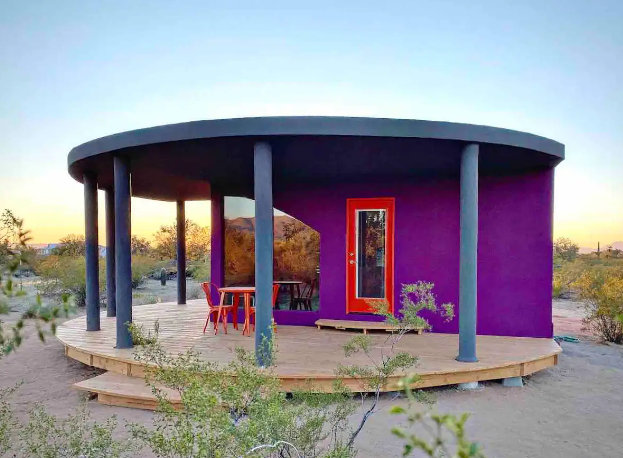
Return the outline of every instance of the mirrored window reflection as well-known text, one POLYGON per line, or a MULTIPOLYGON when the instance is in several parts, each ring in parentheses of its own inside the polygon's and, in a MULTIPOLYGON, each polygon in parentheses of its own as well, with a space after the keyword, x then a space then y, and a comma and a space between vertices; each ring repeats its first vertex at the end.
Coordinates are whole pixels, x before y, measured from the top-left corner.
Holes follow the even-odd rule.
MULTIPOLYGON (((320 234, 315 230, 283 212, 275 211, 274 220, 274 257, 273 272, 275 284, 279 285, 276 308, 280 310, 318 311, 319 307, 319 282, 320 234)), ((246 286, 255 284, 255 231, 254 202, 248 199, 228 197, 225 202, 225 286, 246 286)))

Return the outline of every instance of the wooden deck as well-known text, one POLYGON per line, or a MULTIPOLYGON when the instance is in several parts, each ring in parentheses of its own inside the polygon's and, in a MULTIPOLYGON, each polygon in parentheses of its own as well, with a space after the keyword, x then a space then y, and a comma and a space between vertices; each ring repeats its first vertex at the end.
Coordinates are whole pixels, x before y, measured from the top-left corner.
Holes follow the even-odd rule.
MULTIPOLYGON (((359 321, 351 320, 318 319, 315 323, 318 329, 329 328, 340 330, 355 330, 362 331, 365 335, 370 331, 379 331, 394 332, 400 329, 396 326, 390 325, 384 322, 359 321)), ((417 334, 422 334, 425 328, 413 328, 407 332, 413 332, 417 334)))
MULTIPOLYGON (((419 364, 414 370, 420 377, 419 388, 528 375, 556 364, 561 348, 551 339, 542 339, 484 336, 478 336, 477 347, 479 361, 475 363, 460 363, 455 360, 458 348, 458 335, 426 333, 422 335, 408 334, 402 337, 394 351, 406 351, 419 357, 419 364)), ((98 393, 102 403, 145 408, 155 408, 154 397, 141 379, 144 373, 144 365, 134 360, 132 349, 115 349, 115 319, 106 317, 102 312, 101 321, 102 330, 98 332, 85 332, 85 318, 81 317, 66 322, 57 329, 57 337, 64 343, 67 356, 89 365, 107 370, 109 373, 78 384, 77 388, 98 393)), ((310 379, 318 390, 330 390, 335 377, 334 371, 339 363, 366 365, 370 363, 364 355, 358 355, 345 359, 341 347, 355 334, 351 332, 311 327, 278 326, 276 343, 278 351, 275 372, 281 380, 283 389, 287 391, 308 384, 310 379)), ((151 330, 155 321, 159 321, 160 338, 163 346, 173 354, 179 354, 192 348, 208 361, 225 363, 234 358, 233 349, 237 347, 253 350, 254 338, 245 336, 229 327, 228 334, 202 333, 206 311, 205 300, 195 300, 184 306, 170 303, 145 305, 133 308, 134 322, 151 330)), ((389 345, 387 341, 389 334, 370 334, 380 355, 380 349, 389 345)), ((396 390, 398 381, 405 374, 397 374, 390 381, 386 389, 390 391, 396 390)), ((354 390, 360 390, 360 386, 355 379, 346 383, 354 390)))

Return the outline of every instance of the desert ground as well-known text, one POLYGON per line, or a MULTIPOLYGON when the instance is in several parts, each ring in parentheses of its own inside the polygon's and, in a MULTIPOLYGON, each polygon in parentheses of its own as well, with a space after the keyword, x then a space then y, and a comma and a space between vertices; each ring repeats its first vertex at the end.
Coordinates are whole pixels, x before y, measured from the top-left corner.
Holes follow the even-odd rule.
MULTIPOLYGON (((469 435, 483 446, 487 457, 517 458, 522 457, 620 457, 623 443, 623 391, 620 384, 623 379, 623 346, 602 344, 581 329, 581 303, 570 301, 554 301, 554 319, 555 333, 580 337, 580 343, 561 343, 564 351, 559 360, 559 365, 526 378, 524 388, 504 388, 499 381, 483 383, 478 391, 459 391, 455 388, 430 389, 437 400, 432 408, 438 412, 471 413, 468 428, 469 435)), ((64 356, 62 345, 53 337, 43 344, 31 333, 18 351, 0 362, 0 389, 22 384, 10 400, 14 410, 24 420, 35 405, 42 404, 53 414, 63 416, 75 410, 85 399, 84 395, 69 388, 71 384, 100 373, 64 356)), ((399 444, 388 431, 397 419, 388 413, 388 406, 405 401, 385 398, 387 407, 371 418, 365 432, 358 439, 359 457, 385 457, 402 456, 399 444)), ((110 407, 86 400, 94 418, 100 421, 116 414, 120 425, 120 435, 127 435, 127 422, 151 423, 153 413, 134 409, 110 407)), ((161 301, 175 300, 175 281, 163 288, 153 280, 134 295, 137 305, 155 296, 161 301)), ((145 451, 139 456, 150 457, 152 453, 145 451)))

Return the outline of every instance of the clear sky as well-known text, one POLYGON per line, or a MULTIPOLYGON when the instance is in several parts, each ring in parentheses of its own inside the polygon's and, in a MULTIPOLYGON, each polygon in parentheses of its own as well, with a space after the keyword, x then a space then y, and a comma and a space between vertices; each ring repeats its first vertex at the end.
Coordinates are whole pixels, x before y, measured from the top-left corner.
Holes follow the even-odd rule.
MULTIPOLYGON (((191 120, 264 115, 338 115, 413 118, 483 124, 527 131, 565 143, 567 158, 556 171, 555 235, 569 237, 588 247, 623 239, 623 0, 454 1, 352 2, 237 1, 38 1, 2 0, 0 6, 0 209, 10 208, 25 219, 37 242, 52 242, 69 233, 83 233, 83 188, 69 177, 66 168, 66 155, 72 147, 94 138, 126 130, 191 120)), ((160 224, 173 222, 175 205, 133 199, 133 233, 150 237, 160 224)), ((187 214, 201 224, 209 224, 209 202, 190 204, 187 214)))

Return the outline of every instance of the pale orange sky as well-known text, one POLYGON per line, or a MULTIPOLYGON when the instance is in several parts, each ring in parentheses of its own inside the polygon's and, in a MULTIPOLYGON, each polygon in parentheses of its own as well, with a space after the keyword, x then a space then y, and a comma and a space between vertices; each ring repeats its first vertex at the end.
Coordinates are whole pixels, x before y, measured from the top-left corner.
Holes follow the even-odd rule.
MULTIPOLYGON (((555 218, 554 237, 569 237, 584 247, 596 247, 596 242, 600 241, 603 246, 623 239, 623 223, 621 212, 612 211, 620 204, 616 195, 602 192, 596 202, 589 202, 584 190, 581 176, 574 176, 571 172, 565 171, 564 163, 557 168, 555 184, 557 195, 564 194, 555 198, 555 218), (583 207, 583 212, 576 211, 583 207)), ((47 243, 56 242, 67 234, 84 234, 83 189, 81 184, 74 182, 68 175, 59 179, 67 182, 68 192, 66 198, 62 200, 62 211, 60 203, 53 205, 40 205, 22 200, 14 209, 26 222, 26 226, 32 230, 33 243, 47 243)), ((154 201, 138 198, 132 198, 132 234, 151 239, 161 225, 174 223, 176 216, 175 203, 154 201)), ((206 201, 186 202, 186 217, 203 226, 210 226, 210 202, 206 201)), ((228 216, 252 216, 252 202, 244 202, 240 199, 227 198, 228 216)), ((99 190, 99 224, 100 244, 105 245, 104 192, 99 190)))
MULTIPOLYGON (((76 183, 70 187, 74 189, 69 202, 63 201, 64 206, 70 204, 76 208, 62 214, 54 215, 59 210, 55 207, 22 205, 16 208, 16 212, 19 217, 24 218, 26 227, 32 231, 33 243, 56 243, 60 238, 70 234, 84 234, 84 222, 82 184, 76 183)), ((162 202, 132 197, 132 234, 152 240, 155 232, 163 225, 170 225, 174 223, 176 218, 176 204, 171 202, 162 202)), ((191 220, 202 226, 210 226, 211 201, 189 201, 185 203, 186 218, 191 220)), ((226 197, 226 217, 253 216, 253 201, 247 199, 226 197)), ((100 190, 98 196, 99 243, 105 246, 105 197, 104 192, 100 190)))
MULTIPOLYGON (((69 234, 84 234, 84 216, 82 202, 81 184, 77 190, 77 199, 72 199, 72 211, 67 211, 61 215, 56 215, 56 209, 41 207, 34 208, 23 205, 15 207, 14 211, 21 217, 25 219, 25 225, 32 230, 33 243, 51 243, 56 242, 62 237, 69 234)), ((160 226, 174 224, 176 217, 176 208, 175 203, 151 201, 144 199, 132 198, 132 234, 151 239, 160 226)), ((186 217, 203 226, 210 226, 210 201, 204 202, 186 202, 186 217)), ((101 245, 105 245, 105 216, 104 195, 103 191, 99 191, 99 210, 98 214, 99 226, 99 241, 101 245)))

